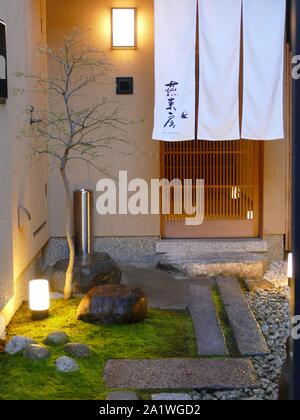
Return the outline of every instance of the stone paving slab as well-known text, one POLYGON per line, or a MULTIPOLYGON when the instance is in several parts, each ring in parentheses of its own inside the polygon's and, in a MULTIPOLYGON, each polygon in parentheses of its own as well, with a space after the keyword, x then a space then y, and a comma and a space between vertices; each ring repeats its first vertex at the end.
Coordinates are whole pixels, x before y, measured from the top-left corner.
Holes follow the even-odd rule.
POLYGON ((202 359, 172 359, 140 360, 111 360, 106 363, 104 375, 104 379, 107 387, 111 388, 128 389, 140 389, 144 390, 153 389, 167 389, 171 390, 182 389, 201 389, 222 390, 226 389, 230 390, 244 388, 259 388, 260 384, 253 365, 251 361, 247 359, 202 359))
POLYGON ((212 292, 210 286, 199 284, 188 284, 188 299, 189 309, 194 325, 197 340, 198 354, 200 356, 221 356, 228 355, 228 351, 225 343, 225 339, 218 319, 212 296, 212 292))
POLYGON ((139 399, 136 393, 128 391, 123 391, 125 392, 119 391, 113 391, 115 392, 111 392, 107 397, 106 400, 117 401, 122 401, 129 400, 133 401, 135 400, 139 400, 139 399))
POLYGON ((225 308, 228 317, 232 328, 239 351, 244 356, 256 356, 268 354, 270 352, 265 339, 255 318, 248 304, 237 279, 233 277, 219 277, 216 280, 225 308))
POLYGON ((216 284, 215 277, 209 276, 196 276, 198 277, 187 278, 186 281, 187 285, 201 285, 206 286, 211 288, 216 286, 216 284))
POLYGON ((191 395, 183 393, 161 393, 159 394, 155 394, 151 396, 151 399, 155 401, 161 401, 165 400, 168 401, 172 400, 177 401, 185 401, 192 400, 192 399, 191 395))
POLYGON ((241 277, 256 278, 262 278, 268 266, 268 260, 263 254, 230 252, 216 252, 212 253, 207 253, 195 254, 191 253, 187 254, 165 254, 160 257, 157 266, 161 269, 176 272, 180 272, 189 277, 196 277, 205 275, 209 276, 220 275, 229 275, 241 277))
POLYGON ((187 309, 187 301, 186 284, 183 279, 178 279, 174 276, 164 271, 156 269, 156 266, 126 264, 120 266, 122 273, 122 283, 130 287, 140 287, 145 292, 148 299, 149 306, 153 308, 166 309, 187 309))

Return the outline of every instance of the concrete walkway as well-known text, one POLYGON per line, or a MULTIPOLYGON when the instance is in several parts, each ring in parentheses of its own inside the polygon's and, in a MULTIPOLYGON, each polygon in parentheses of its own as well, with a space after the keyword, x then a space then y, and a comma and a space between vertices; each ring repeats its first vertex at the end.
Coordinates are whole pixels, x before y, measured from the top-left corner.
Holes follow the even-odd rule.
POLYGON ((195 359, 124 360, 111 360, 107 362, 105 369, 105 381, 108 388, 127 389, 174 389, 209 389, 214 390, 252 388, 258 388, 260 384, 251 361, 246 358, 230 358, 219 317, 213 298, 212 287, 219 291, 237 346, 242 356, 252 356, 269 352, 266 342, 250 309, 238 281, 235 277, 196 277, 190 278, 179 272, 170 273, 158 269, 152 265, 127 265, 121 265, 122 275, 122 283, 132 287, 139 287, 144 290, 148 298, 149 306, 154 308, 189 309, 193 321, 198 349, 199 358, 195 359), (218 359, 214 356, 225 356, 218 359))
POLYGON ((236 342, 236 346, 242 356, 254 356, 268 354, 269 350, 263 335, 253 314, 247 303, 243 292, 236 278, 223 276, 211 277, 206 276, 189 278, 180 273, 171 273, 158 269, 153 265, 133 265, 127 264, 121 266, 122 274, 122 283, 132 287, 140 287, 146 293, 150 307, 165 309, 189 309, 194 324, 199 356, 228 356, 228 352, 224 336, 213 300, 211 287, 218 287, 234 336, 233 338, 236 342))
POLYGON ((136 265, 126 264, 120 266, 122 273, 122 283, 130 287, 140 287, 145 292, 148 299, 149 306, 153 308, 166 309, 186 309, 188 305, 187 301, 186 284, 182 276, 177 277, 161 270, 156 269, 154 265, 136 265))

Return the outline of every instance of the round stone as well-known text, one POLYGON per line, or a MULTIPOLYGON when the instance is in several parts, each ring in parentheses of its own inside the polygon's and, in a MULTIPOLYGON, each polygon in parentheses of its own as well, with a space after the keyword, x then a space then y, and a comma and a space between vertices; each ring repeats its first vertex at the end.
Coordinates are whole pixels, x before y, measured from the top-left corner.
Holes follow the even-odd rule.
POLYGON ((51 333, 45 338, 44 343, 45 344, 51 346, 51 345, 54 346, 64 345, 70 341, 69 336, 65 333, 60 331, 56 331, 52 333, 51 333))
POLYGON ((75 372, 79 371, 80 367, 79 366, 75 360, 69 357, 65 356, 58 358, 55 363, 57 371, 64 373, 68 373, 75 372))
POLYGON ((34 344, 30 344, 25 347, 24 352, 24 357, 28 358, 28 359, 36 361, 48 359, 51 355, 51 352, 45 347, 41 345, 34 344))
POLYGON ((76 358, 88 358, 91 356, 91 352, 89 347, 85 344, 79 343, 69 343, 65 345, 64 349, 67 354, 76 358))
MULTIPOLYGON (((108 254, 102 253, 95 253, 86 261, 80 258, 76 258, 73 274, 73 293, 87 293, 93 288, 100 285, 115 284, 120 284, 121 280, 121 271, 116 263, 108 254)), ((65 284, 65 275, 70 261, 66 259, 57 262, 52 271, 51 288, 53 292, 63 293, 65 284)))
POLYGON ((138 288, 132 289, 124 285, 108 285, 94 288, 83 298, 79 306, 77 314, 77 319, 87 322, 92 322, 107 324, 129 324, 143 321, 147 317, 148 309, 147 298, 143 291, 138 288))
POLYGON ((33 344, 37 344, 35 341, 30 338, 22 336, 15 336, 10 339, 5 348, 5 353, 12 355, 19 354, 17 353, 23 352, 27 345, 33 344))

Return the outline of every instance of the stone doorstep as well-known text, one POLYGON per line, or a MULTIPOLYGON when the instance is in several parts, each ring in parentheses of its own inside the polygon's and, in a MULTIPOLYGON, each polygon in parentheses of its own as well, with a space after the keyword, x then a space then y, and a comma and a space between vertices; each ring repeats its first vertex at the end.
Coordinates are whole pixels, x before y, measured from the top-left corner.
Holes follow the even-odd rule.
POLYGON ((172 390, 184 389, 188 390, 199 389, 222 390, 231 390, 245 388, 251 388, 255 389, 260 387, 260 383, 251 360, 245 359, 198 359, 178 359, 134 360, 110 360, 106 363, 104 375, 105 384, 109 388, 127 389, 148 390, 161 390, 165 389, 172 390))
POLYGON ((267 241, 260 239, 254 239, 249 239, 178 239, 163 239, 156 242, 156 252, 159 254, 169 253, 182 254, 225 251, 226 252, 249 252, 264 253, 268 252, 268 245, 267 241))
POLYGON ((233 331, 236 343, 240 352, 243 356, 257 356, 269 354, 270 352, 265 339, 257 322, 247 302, 244 294, 240 286, 237 278, 221 277, 217 277, 216 281, 231 327, 233 331))
POLYGON ((269 263, 267 258, 263 254, 228 252, 216 252, 212 253, 192 254, 183 255, 181 254, 166 254, 160 256, 157 266, 160 269, 168 271, 181 272, 190 277, 224 275, 229 275, 246 278, 262 278, 266 271, 269 263))

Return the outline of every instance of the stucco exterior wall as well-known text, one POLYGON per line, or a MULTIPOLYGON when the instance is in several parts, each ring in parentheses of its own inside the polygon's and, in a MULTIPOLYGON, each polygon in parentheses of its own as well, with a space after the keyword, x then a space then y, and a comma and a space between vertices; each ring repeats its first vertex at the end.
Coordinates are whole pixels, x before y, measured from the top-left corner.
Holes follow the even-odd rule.
MULTIPOLYGON (((153 119, 154 95, 154 61, 153 41, 154 21, 153 0, 133 0, 129 2, 118 0, 92 0, 85 2, 78 0, 66 0, 62 3, 58 0, 47 1, 47 31, 49 46, 57 47, 62 36, 72 31, 73 28, 79 25, 83 28, 92 28, 90 40, 106 53, 108 59, 113 64, 114 68, 105 85, 97 87, 95 91, 101 96, 106 95, 118 100, 125 106, 124 116, 129 120, 135 119, 137 123, 128 127, 128 137, 138 150, 144 151, 128 156, 123 156, 116 153, 105 159, 105 167, 109 169, 112 176, 117 176, 119 170, 128 170, 129 177, 140 177, 148 180, 159 177, 159 145, 151 140, 153 119), (110 11, 111 7, 127 7, 138 7, 138 49, 134 51, 121 51, 111 50, 111 34, 110 11), (135 91, 133 96, 115 97, 115 76, 134 76, 135 91)), ((262 229, 262 235, 285 234, 285 146, 283 141, 265 143, 264 154, 262 229)), ((160 235, 160 218, 156 216, 99 216, 95 213, 95 236, 155 236, 160 235)), ((51 237, 59 237, 64 236, 64 216, 63 187, 58 175, 54 170, 50 175, 50 215, 51 237)), ((88 171, 84 164, 77 163, 72 169, 71 174, 74 187, 87 187, 95 190, 96 183, 100 175, 92 171, 88 171)))
MULTIPOLYGON (((61 37, 69 33, 79 24, 82 29, 91 28, 89 39, 90 43, 105 52, 108 60, 113 66, 112 72, 105 80, 105 84, 97 86, 92 90, 89 100, 96 101, 97 96, 101 97, 106 96, 118 101, 123 107, 121 114, 128 122, 135 121, 126 128, 128 141, 132 145, 121 148, 125 154, 115 152, 107 153, 105 159, 100 159, 98 165, 106 169, 111 177, 118 178, 118 170, 127 170, 129 180, 133 178, 142 178, 149 182, 151 178, 159 178, 159 144, 152 141, 153 108, 154 104, 154 72, 153 41, 154 33, 153 0, 134 0, 129 3, 115 0, 91 0, 84 2, 77 0, 52 0, 47 2, 47 30, 49 47, 57 47, 61 41, 61 37), (138 8, 138 49, 129 51, 119 50, 111 50, 111 7, 123 7, 129 6, 138 8), (116 76, 134 76, 134 95, 116 96, 115 80, 116 76)), ((156 236, 160 234, 160 216, 98 216, 95 212, 95 236, 156 236)), ((60 237, 64 235, 64 196, 63 187, 57 171, 52 170, 49 179, 51 237, 60 237)), ((88 171, 86 165, 77 162, 72 166, 71 177, 74 187, 87 187, 95 190, 96 183, 104 175, 94 171, 88 171)), ((54 70, 49 66, 50 72, 54 70)))
POLYGON ((0 17, 7 25, 7 55, 9 98, 5 105, 0 105, 0 247, 0 314, 5 312, 6 323, 22 301, 23 292, 26 288, 25 283, 18 280, 23 278, 23 274, 48 239, 49 233, 46 225, 38 234, 34 235, 36 223, 39 223, 36 208, 45 208, 42 218, 47 220, 46 208, 47 204, 45 195, 39 192, 37 186, 40 180, 46 180, 46 172, 47 164, 46 160, 32 161, 31 156, 31 149, 25 140, 19 137, 23 128, 28 127, 28 118, 24 113, 24 109, 32 105, 37 107, 45 101, 40 95, 27 92, 19 96, 14 95, 15 88, 31 89, 29 83, 18 80, 15 76, 18 71, 22 71, 26 73, 43 73, 48 70, 46 61, 35 53, 38 43, 45 41, 46 30, 45 23, 45 5, 43 0, 0 0, 0 17), (18 221, 18 205, 26 206, 32 217, 31 222, 22 214, 20 227, 18 221))

